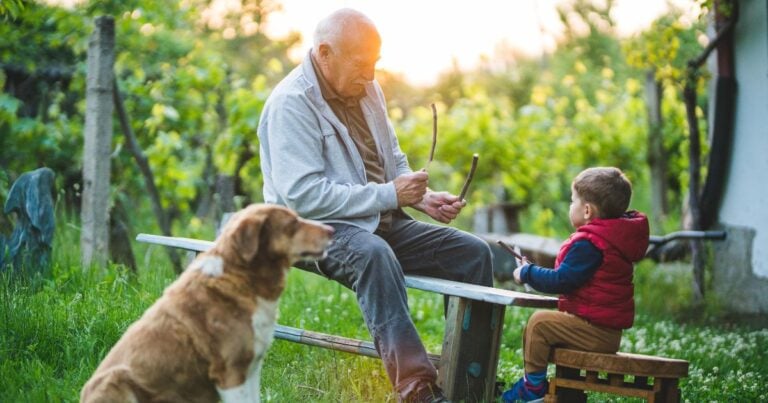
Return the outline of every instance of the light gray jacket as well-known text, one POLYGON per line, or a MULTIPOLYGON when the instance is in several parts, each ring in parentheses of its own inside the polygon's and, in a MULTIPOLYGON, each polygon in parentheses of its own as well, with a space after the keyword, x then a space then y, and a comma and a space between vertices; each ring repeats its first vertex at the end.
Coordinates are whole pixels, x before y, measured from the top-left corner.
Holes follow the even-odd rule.
POLYGON ((284 205, 295 210, 302 217, 329 223, 344 223, 354 225, 373 232, 379 224, 380 212, 398 208, 393 179, 402 174, 412 172, 405 155, 400 148, 392 125, 387 115, 386 104, 381 88, 375 80, 366 86, 366 94, 360 101, 363 113, 377 145, 380 157, 383 161, 387 183, 379 184, 367 181, 363 161, 347 129, 336 116, 324 99, 308 53, 300 65, 278 84, 269 97, 262 112, 258 128, 261 164, 264 181, 263 195, 265 202, 284 205))

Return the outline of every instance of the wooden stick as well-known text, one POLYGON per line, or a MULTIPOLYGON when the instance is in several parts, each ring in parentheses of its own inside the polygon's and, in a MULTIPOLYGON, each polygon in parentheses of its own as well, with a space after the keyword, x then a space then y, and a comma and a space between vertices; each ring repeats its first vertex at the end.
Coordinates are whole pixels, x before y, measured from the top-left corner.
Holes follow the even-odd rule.
POLYGON ((516 252, 510 245, 506 243, 501 240, 497 240, 497 243, 505 250, 514 256, 522 262, 524 260, 530 263, 533 263, 533 261, 522 255, 516 252))
POLYGON ((433 128, 432 143, 427 164, 426 163, 425 171, 429 166, 429 165, 433 160, 436 147, 437 135, 437 115, 436 108, 434 103, 432 103, 431 106, 433 117, 433 128))
POLYGON ((460 200, 464 200, 470 184, 474 176, 475 171, 477 167, 479 156, 476 152, 473 156, 472 164, 470 170, 460 193, 459 198, 460 200))
MULTIPOLYGON (((497 243, 504 249, 508 252, 512 254, 515 258, 517 266, 521 266, 526 262, 531 264, 535 264, 535 263, 519 253, 517 252, 521 249, 517 246, 513 247, 500 240, 497 240, 497 243)), ((523 283, 524 287, 527 292, 532 292, 536 290, 527 283, 523 283)))

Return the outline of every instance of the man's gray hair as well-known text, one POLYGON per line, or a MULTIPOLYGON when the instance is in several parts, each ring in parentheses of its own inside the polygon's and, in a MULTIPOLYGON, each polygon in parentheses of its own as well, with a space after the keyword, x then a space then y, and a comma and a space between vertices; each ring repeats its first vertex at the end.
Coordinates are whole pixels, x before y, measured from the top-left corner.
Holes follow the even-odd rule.
POLYGON ((334 48, 343 47, 345 40, 349 40, 344 36, 357 31, 364 26, 373 27, 374 25, 370 19, 359 11, 349 8, 344 8, 334 12, 319 22, 315 30, 314 35, 313 47, 316 51, 323 42, 329 44, 334 48))

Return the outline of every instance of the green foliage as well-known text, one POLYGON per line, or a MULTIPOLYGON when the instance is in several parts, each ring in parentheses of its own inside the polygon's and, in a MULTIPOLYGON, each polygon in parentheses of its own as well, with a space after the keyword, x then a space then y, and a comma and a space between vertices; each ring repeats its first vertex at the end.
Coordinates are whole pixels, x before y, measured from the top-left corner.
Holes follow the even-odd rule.
POLYGON ((688 61, 697 56, 702 49, 697 39, 706 33, 703 21, 698 21, 689 26, 683 21, 683 11, 678 9, 673 9, 667 14, 663 15, 653 22, 650 27, 624 43, 623 50, 630 65, 636 68, 655 71, 656 78, 667 85, 671 85, 682 89, 681 83, 688 61))
MULTIPOLYGON (((585 167, 601 165, 617 166, 626 172, 631 179, 640 183, 647 177, 645 170, 645 111, 639 82, 630 79, 622 86, 613 80, 613 71, 605 67, 600 74, 602 78, 590 101, 583 88, 574 84, 586 70, 562 77, 557 84, 552 77, 533 87, 530 104, 515 111, 507 98, 490 98, 481 87, 465 87, 465 96, 449 110, 439 109, 439 138, 436 156, 437 163, 430 166, 430 185, 436 189, 446 189, 456 192, 460 189, 472 154, 479 153, 480 163, 468 199, 480 205, 505 201, 528 206, 531 213, 535 213, 536 221, 530 221, 526 231, 544 235, 565 234, 570 227, 566 216, 558 212, 567 211, 571 179, 585 167)), ((425 165, 431 139, 431 111, 422 107, 395 125, 400 128, 401 144, 408 151, 414 168, 425 165)))
POLYGON ((539 60, 530 58, 513 49, 506 49, 502 46, 493 59, 481 64, 475 74, 476 85, 486 89, 491 98, 503 97, 509 99, 514 109, 530 104, 533 87, 539 82, 542 69, 546 69, 548 64, 547 58, 543 57, 539 60))
MULTIPOLYGON (((296 34, 279 40, 267 37, 260 28, 280 6, 277 2, 262 0, 235 1, 221 19, 211 19, 206 0, 170 3, 133 1, 92 1, 68 10, 36 3, 25 9, 12 24, 0 26, 0 50, 3 66, 22 66, 21 72, 37 77, 51 65, 66 66, 69 75, 35 90, 45 96, 30 99, 8 90, 0 92, 0 129, 11 135, 0 137, 0 163, 10 181, 25 171, 44 165, 54 168, 67 195, 77 194, 83 128, 86 49, 94 15, 113 14, 116 27, 116 74, 133 130, 152 167, 164 207, 177 219, 199 209, 213 189, 217 176, 234 176, 241 201, 260 200, 261 179, 256 131, 261 109, 275 81, 285 75, 292 63, 286 55, 299 38, 296 34), (30 40, 21 40, 20 34, 34 32, 30 40), (31 158, 13 158, 21 152, 31 158)), ((697 52, 701 25, 684 26, 677 10, 659 19, 645 33, 626 41, 617 36, 611 16, 613 1, 598 5, 578 0, 561 5, 558 12, 566 28, 556 50, 536 61, 510 51, 504 63, 491 63, 471 74, 454 67, 432 88, 418 90, 386 71, 378 74, 389 99, 393 121, 415 169, 424 166, 431 139, 431 102, 439 106, 439 139, 436 160, 430 168, 432 188, 459 193, 473 153, 480 154, 480 165, 468 198, 472 203, 455 225, 470 229, 472 207, 501 202, 523 205, 523 231, 562 237, 571 230, 565 213, 572 177, 586 166, 615 165, 626 171, 636 186, 635 209, 648 206, 646 155, 646 121, 642 85, 645 69, 653 67, 671 84, 687 58, 697 52)), ((686 121, 677 86, 664 92, 664 137, 669 156, 669 178, 673 203, 681 204, 687 183, 686 121)), ((147 198, 143 180, 116 124, 112 157, 113 195, 128 205, 147 198)), ((707 98, 700 97, 703 112, 707 98)))
MULTIPOLYGON (((705 37, 706 24, 702 18, 691 23, 686 21, 683 10, 672 8, 670 12, 656 19, 648 29, 624 42, 623 49, 629 65, 642 71, 653 73, 657 81, 662 84, 664 91, 662 98, 662 110, 664 147, 668 157, 667 165, 669 170, 668 181, 676 203, 681 204, 688 185, 688 129, 682 97, 683 88, 687 79, 688 62, 698 56, 702 50, 699 38, 705 37)), ((703 70, 698 76, 697 91, 699 95, 697 113, 700 117, 699 127, 706 127, 704 112, 708 100, 706 86, 710 76, 703 70)), ((704 149, 701 163, 704 167, 708 152, 707 142, 701 139, 704 149)), ((704 8, 709 7, 705 4, 700 5, 704 8)))
POLYGON ((554 84, 558 90, 562 90, 566 86, 574 85, 582 88, 589 102, 597 101, 594 96, 606 78, 602 72, 606 69, 611 69, 612 79, 619 83, 627 79, 627 68, 621 56, 619 39, 614 31, 615 23, 610 15, 615 1, 597 2, 582 0, 575 0, 559 5, 557 10, 565 32, 554 54, 549 58, 550 70, 557 80, 554 84), (574 70, 578 73, 573 82, 559 82, 560 78, 573 74, 574 70))
MULTIPOLYGON (((152 168, 164 207, 170 210, 173 218, 195 209, 204 195, 212 193, 216 175, 238 176, 243 184, 239 190, 258 200, 261 186, 256 135, 258 118, 272 84, 291 66, 286 52, 300 39, 295 34, 276 41, 266 36, 260 26, 277 7, 271 1, 245 0, 225 18, 223 25, 216 25, 205 16, 211 4, 203 0, 187 2, 151 2, 133 1, 93 1, 77 5, 71 10, 38 3, 29 4, 11 23, 0 25, 0 68, 14 75, 7 76, 0 71, 0 131, 0 168, 12 181, 22 173, 46 165, 57 173, 57 185, 65 191, 67 203, 76 203, 79 189, 84 122, 85 64, 88 40, 95 16, 112 15, 115 21, 116 41, 115 72, 132 128, 152 168), (233 37, 227 33, 229 29, 242 29, 233 37), (239 26, 241 19, 252 23, 239 26)), ((120 197, 127 205, 147 196, 144 183, 115 118, 112 160, 113 197, 120 197)))
POLYGON ((0 17, 4 20, 13 19, 21 13, 25 6, 24 0, 0 0, 0 17))
MULTIPOLYGON (((169 12, 166 5, 158 5, 156 9, 138 8, 125 14, 121 22, 126 49, 119 57, 116 64, 136 132, 155 172, 156 182, 162 193, 163 205, 179 212, 190 211, 201 195, 209 192, 215 174, 241 175, 248 191, 254 195, 260 188, 257 153, 256 128, 261 109, 268 94, 266 76, 281 72, 285 56, 276 58, 296 38, 289 38, 287 42, 272 41, 259 32, 226 40, 222 35, 225 26, 213 31, 204 25, 203 12, 195 7, 176 5, 180 9, 169 12), (242 57, 232 57, 233 40, 255 45, 273 42, 264 55, 250 45, 245 50, 258 60, 245 64, 230 63, 242 57), (134 57, 135 53, 150 51, 153 57, 147 59, 134 57), (253 78, 253 70, 261 72, 253 78)), ((134 190, 142 189, 134 182, 137 174, 122 176, 122 188, 134 190)), ((126 169, 132 170, 130 156, 124 156, 126 169)), ((246 2, 253 8, 262 2, 246 2)))
MULTIPOLYGON (((435 87, 424 92, 439 100, 439 138, 435 161, 430 167, 430 187, 456 192, 460 189, 473 152, 480 155, 479 169, 470 191, 468 213, 459 218, 456 225, 470 229, 474 206, 503 202, 522 205, 522 231, 564 238, 571 230, 566 214, 571 180, 580 171, 589 166, 614 165, 625 171, 633 182, 635 190, 632 208, 650 211, 649 172, 646 160, 648 124, 644 90, 645 67, 634 63, 643 59, 645 48, 637 48, 637 39, 620 40, 613 30, 614 23, 610 17, 612 2, 597 5, 583 1, 574 1, 561 6, 559 12, 567 30, 554 52, 535 61, 510 51, 502 54, 502 59, 487 63, 471 74, 462 76, 455 69, 445 74, 435 87)), ((687 124, 679 86, 668 85, 663 95, 663 137, 668 156, 668 175, 673 205, 682 205, 688 181, 687 124)), ((661 63, 667 56, 675 59, 664 62, 671 66, 682 65, 702 48, 695 39, 701 34, 701 24, 683 25, 679 11, 663 17, 641 37, 644 43, 654 42, 661 49, 660 41, 673 36, 679 39, 674 54, 660 50, 651 58, 661 63), (655 32, 667 26, 671 29, 661 36, 655 32)), ((431 114, 428 108, 429 100, 409 111, 397 111, 393 117, 401 142, 415 168, 424 166, 431 141, 431 114)), ((701 97, 700 112, 703 127, 707 97, 701 97)), ((680 224, 672 221, 657 232, 673 230, 680 224)), ((669 220, 680 215, 674 212, 669 220)))
POLYGON ((73 158, 78 158, 82 142, 82 124, 76 115, 76 102, 67 91, 68 86, 76 82, 72 77, 76 61, 76 52, 85 29, 81 18, 63 9, 45 7, 35 2, 29 2, 14 20, 0 24, 0 85, 0 146, 0 167, 12 182, 22 173, 43 166, 51 167, 62 178, 77 172, 77 164, 73 164, 73 158))

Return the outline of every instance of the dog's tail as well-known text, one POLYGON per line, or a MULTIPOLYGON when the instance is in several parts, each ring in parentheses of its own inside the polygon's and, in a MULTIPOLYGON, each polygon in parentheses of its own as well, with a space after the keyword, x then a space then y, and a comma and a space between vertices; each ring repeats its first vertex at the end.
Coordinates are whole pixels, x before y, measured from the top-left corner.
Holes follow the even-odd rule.
POLYGON ((80 399, 80 403, 99 403, 122 402, 138 403, 146 399, 141 398, 143 394, 140 388, 132 378, 130 368, 121 364, 91 378, 82 389, 80 399))

